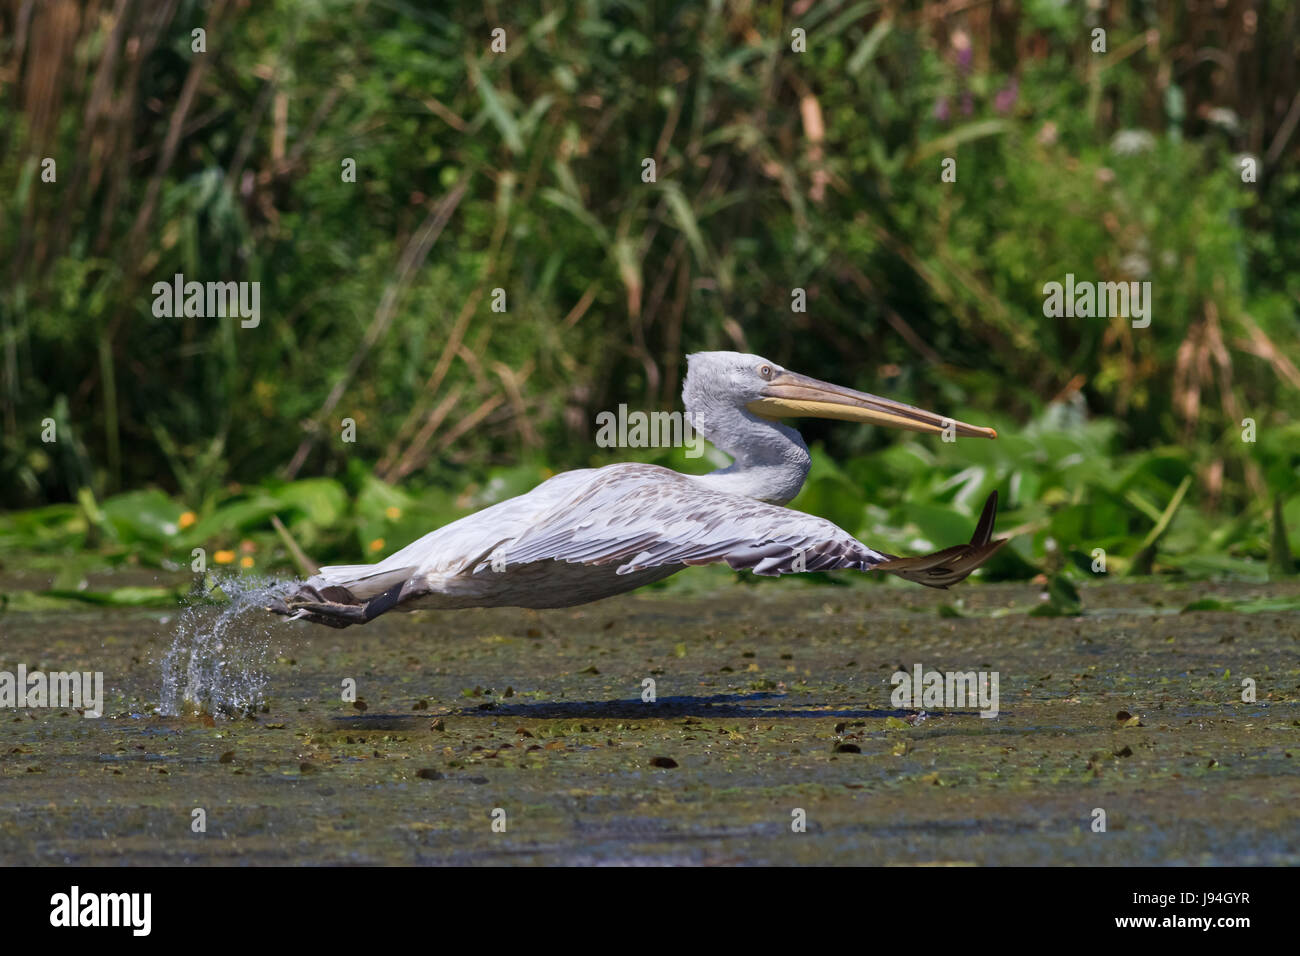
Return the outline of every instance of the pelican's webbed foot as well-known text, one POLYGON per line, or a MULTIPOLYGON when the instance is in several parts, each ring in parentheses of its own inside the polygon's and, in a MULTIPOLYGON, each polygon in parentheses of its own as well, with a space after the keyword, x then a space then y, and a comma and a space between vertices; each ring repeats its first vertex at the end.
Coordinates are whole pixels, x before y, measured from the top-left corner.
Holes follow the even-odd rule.
POLYGON ((294 619, 301 619, 337 628, 366 623, 397 605, 401 597, 403 585, 399 583, 367 601, 359 601, 345 588, 334 585, 319 589, 311 585, 305 585, 287 598, 274 597, 265 609, 294 619))

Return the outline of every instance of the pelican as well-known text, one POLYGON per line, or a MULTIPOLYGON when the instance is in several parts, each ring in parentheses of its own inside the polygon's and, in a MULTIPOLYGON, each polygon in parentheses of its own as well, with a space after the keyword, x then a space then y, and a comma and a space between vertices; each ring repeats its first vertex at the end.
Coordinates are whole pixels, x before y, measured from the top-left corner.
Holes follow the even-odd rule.
POLYGON ((971 542, 918 557, 899 557, 872 549, 828 520, 783 507, 797 495, 810 470, 810 453, 799 433, 780 418, 814 417, 875 424, 930 434, 996 438, 994 429, 969 425, 906 404, 810 378, 756 355, 722 351, 690 354, 682 395, 689 423, 732 460, 733 464, 698 477, 649 464, 625 463, 559 473, 524 494, 486 508, 433 531, 376 564, 327 567, 274 599, 268 611, 336 627, 365 623, 390 610, 445 609, 504 606, 556 609, 591 602, 659 581, 690 566, 720 563, 762 575, 847 569, 888 572, 930 587, 946 588, 970 575, 1006 542, 991 540, 997 501, 996 491, 989 495, 971 542))

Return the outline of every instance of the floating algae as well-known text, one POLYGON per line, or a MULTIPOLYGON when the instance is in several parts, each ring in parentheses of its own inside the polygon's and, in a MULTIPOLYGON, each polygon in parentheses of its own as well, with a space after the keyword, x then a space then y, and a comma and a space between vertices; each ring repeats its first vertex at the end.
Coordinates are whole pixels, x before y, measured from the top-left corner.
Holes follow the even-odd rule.
MULTIPOLYGON (((259 722, 218 719, 214 730, 187 718, 146 716, 158 700, 160 662, 176 636, 176 614, 161 633, 151 608, 6 612, 0 619, 0 652, 12 662, 93 660, 106 674, 106 720, 88 721, 61 708, 29 708, 19 721, 0 711, 0 859, 11 865, 604 865, 647 861, 690 864, 1195 866, 1300 864, 1300 777, 1295 740, 1300 711, 1300 610, 1177 612, 1195 599, 1296 601, 1300 578, 1255 585, 1105 580, 1087 588, 1084 618, 1027 616, 1042 588, 1022 582, 968 586, 960 620, 937 615, 950 591, 860 586, 825 592, 733 587, 688 597, 673 593, 623 595, 597 605, 530 613, 504 607, 421 617, 392 614, 345 632, 274 624, 259 722), (894 727, 889 674, 918 661, 937 670, 998 669, 1002 704, 997 719, 936 707, 919 726, 894 727), (194 839, 187 815, 202 800, 218 827, 233 839, 194 839), (370 709, 362 714, 332 691, 347 674, 357 677, 370 709), (510 815, 505 834, 483 822, 496 806, 510 815), (1258 704, 1243 703, 1241 679, 1258 680, 1258 704), (641 701, 641 680, 654 674, 658 702, 641 701), (806 833, 789 831, 795 808, 807 810, 806 833), (1096 807, 1107 812, 1107 833, 1091 830, 1096 807), (655 756, 672 759, 676 769, 650 766, 655 756)), ((180 703, 191 644, 180 644, 174 699, 180 703)), ((246 615, 227 625, 243 641, 258 613, 250 600, 246 615)))
POLYGON ((219 587, 229 600, 226 604, 194 603, 184 608, 177 621, 174 639, 162 662, 162 689, 158 712, 164 715, 251 714, 262 707, 268 678, 267 667, 273 655, 273 631, 277 621, 264 611, 271 597, 289 588, 285 583, 234 577, 222 580, 219 587))

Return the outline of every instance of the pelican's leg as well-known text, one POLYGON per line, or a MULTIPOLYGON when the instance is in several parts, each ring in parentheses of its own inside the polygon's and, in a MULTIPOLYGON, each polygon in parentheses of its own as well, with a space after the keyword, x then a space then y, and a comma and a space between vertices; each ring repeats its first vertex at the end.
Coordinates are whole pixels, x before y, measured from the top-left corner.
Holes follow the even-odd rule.
POLYGON ((352 598, 351 594, 342 588, 334 587, 319 591, 313 587, 304 587, 298 594, 307 594, 324 600, 299 600, 296 594, 287 601, 277 598, 266 608, 273 612, 287 615, 294 619, 304 619, 338 628, 342 628, 355 624, 364 624, 398 604, 404 584, 399 583, 364 603, 343 603, 329 598, 352 598))

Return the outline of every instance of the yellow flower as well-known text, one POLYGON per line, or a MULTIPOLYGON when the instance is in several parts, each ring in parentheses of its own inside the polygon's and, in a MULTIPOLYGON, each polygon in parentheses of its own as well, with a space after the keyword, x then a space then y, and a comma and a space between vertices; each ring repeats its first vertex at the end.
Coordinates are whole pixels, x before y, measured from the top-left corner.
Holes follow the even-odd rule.
POLYGON ((372 551, 376 552, 382 550, 385 543, 383 538, 377 538, 370 543, 369 548, 372 551))
POLYGON ((401 517, 401 509, 395 506, 389 506, 385 512, 387 519, 395 520, 401 517))
POLYGON ((179 528, 183 530, 193 525, 197 519, 195 514, 190 511, 184 511, 179 518, 178 523, 179 528))
POLYGON ((250 556, 246 556, 241 559, 240 563, 242 567, 246 569, 254 566, 254 559, 250 556))
POLYGON ((214 561, 218 564, 231 564, 235 559, 235 552, 232 550, 219 550, 214 555, 214 561))

